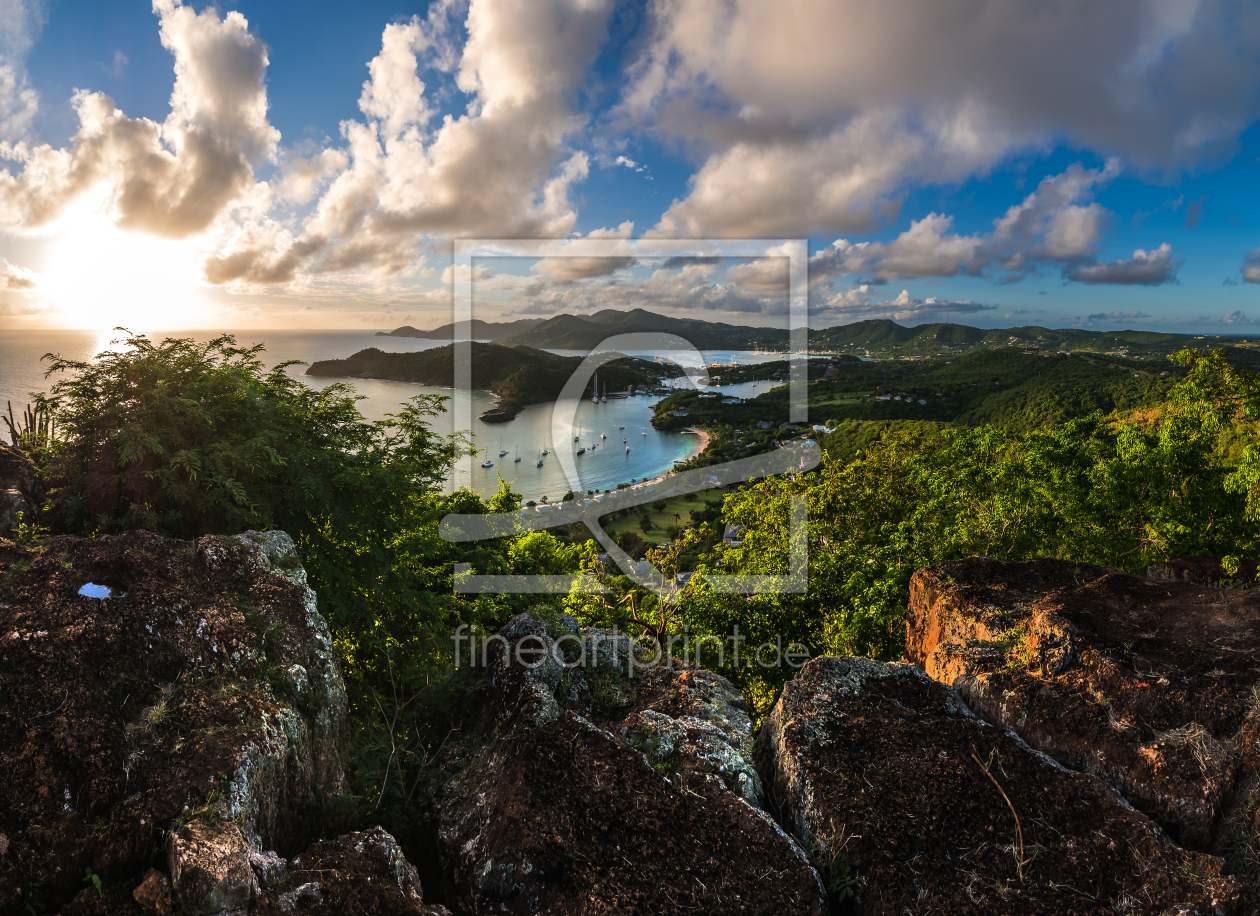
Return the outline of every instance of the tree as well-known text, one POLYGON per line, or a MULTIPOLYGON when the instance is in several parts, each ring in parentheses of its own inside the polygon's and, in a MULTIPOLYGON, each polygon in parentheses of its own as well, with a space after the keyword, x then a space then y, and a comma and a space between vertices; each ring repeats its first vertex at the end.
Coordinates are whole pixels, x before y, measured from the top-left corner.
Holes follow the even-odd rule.
POLYGON ((650 534, 654 526, 649 516, 645 514, 640 517, 640 527, 645 535, 650 534))
POLYGON ((616 539, 617 544, 627 553, 633 555, 639 547, 642 541, 641 537, 636 533, 632 531, 626 531, 619 534, 616 539))

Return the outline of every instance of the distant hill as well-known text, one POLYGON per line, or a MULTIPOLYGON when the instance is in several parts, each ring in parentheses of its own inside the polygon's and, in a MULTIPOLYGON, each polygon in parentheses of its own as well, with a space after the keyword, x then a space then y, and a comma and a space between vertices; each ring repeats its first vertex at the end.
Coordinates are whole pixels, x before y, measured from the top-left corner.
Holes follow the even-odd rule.
POLYGON ((749 327, 692 319, 671 318, 642 309, 623 311, 607 309, 585 316, 564 314, 555 316, 501 341, 505 344, 558 349, 591 350, 608 337, 621 334, 654 332, 676 334, 700 349, 752 349, 758 347, 781 347, 786 345, 789 333, 784 329, 749 327))
MULTIPOLYGON (((940 322, 907 327, 888 319, 874 319, 807 332, 811 351, 832 351, 874 356, 945 355, 980 350, 1031 348, 1046 350, 1086 350, 1097 353, 1138 358, 1163 357, 1186 347, 1219 346, 1257 347, 1260 341, 1237 337, 1179 334, 1139 330, 1101 331, 1073 328, 1051 329, 1034 325, 992 330, 940 322)), ((640 308, 627 311, 605 309, 590 315, 561 314, 545 319, 525 319, 498 323, 475 320, 471 323, 473 338, 512 346, 589 351, 609 337, 624 333, 673 333, 703 350, 787 349, 789 333, 786 329, 744 326, 694 319, 669 317, 640 308)), ((453 323, 428 331, 405 327, 378 335, 453 340, 453 323)))
MULTIPOLYGON (((497 323, 473 319, 470 323, 471 337, 476 340, 496 341, 521 332, 539 323, 544 319, 522 319, 514 321, 497 323)), ((404 337, 443 340, 456 340, 456 325, 451 323, 429 331, 420 330, 410 326, 404 326, 389 332, 377 332, 376 336, 404 337)))
MULTIPOLYGON (((565 357, 526 347, 510 347, 492 343, 472 342, 472 388, 492 391, 501 398, 498 408, 482 418, 491 421, 510 421, 524 405, 554 401, 583 360, 579 357, 565 357)), ((377 348, 368 348, 344 359, 316 361, 305 374, 318 377, 383 379, 449 388, 454 380, 455 349, 453 345, 410 353, 388 353, 377 348)), ((608 363, 599 369, 600 387, 620 392, 631 386, 654 386, 661 377, 682 374, 676 367, 625 357, 608 363)))
POLYGON ((870 351, 872 355, 918 355, 945 354, 976 349, 1031 348, 1050 350, 1086 350, 1123 356, 1161 357, 1184 348, 1198 346, 1223 346, 1242 343, 1254 345, 1255 341, 1223 336, 1199 336, 1135 330, 1099 331, 1071 328, 1058 329, 1030 326, 1001 329, 983 329, 949 323, 936 323, 906 327, 885 318, 809 331, 810 350, 870 351))

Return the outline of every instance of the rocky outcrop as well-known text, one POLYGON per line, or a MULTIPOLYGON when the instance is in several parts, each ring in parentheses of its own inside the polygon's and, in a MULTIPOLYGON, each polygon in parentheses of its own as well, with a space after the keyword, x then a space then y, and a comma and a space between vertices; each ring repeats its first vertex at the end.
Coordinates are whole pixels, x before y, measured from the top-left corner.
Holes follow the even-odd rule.
POLYGON ((956 687, 972 709, 989 720, 1013 728, 1026 742, 1070 767, 1095 774, 1122 792, 1128 801, 1166 827, 1178 841, 1195 849, 1211 849, 1240 782, 1256 770, 1260 719, 1260 593, 1139 577, 1092 565, 1050 560, 1014 563, 976 557, 921 569, 913 576, 907 623, 907 655, 933 677, 956 687))
POLYGON ((20 521, 32 522, 32 513, 37 500, 39 484, 34 464, 22 450, 0 442, 0 536, 7 536, 13 533, 20 521))
POLYGON ((279 863, 272 868, 253 911, 254 916, 288 916, 297 912, 314 916, 356 916, 362 914, 376 916, 451 916, 443 906, 426 904, 418 875, 390 834, 379 827, 317 843, 287 863, 279 863))
POLYGON ((548 624, 526 615, 514 619, 485 646, 485 665, 476 674, 485 692, 483 719, 446 748, 437 763, 439 778, 432 792, 441 860, 451 901, 464 913, 728 912, 777 914, 825 912, 822 887, 804 852, 760 806, 762 787, 751 761, 751 728, 744 700, 730 683, 709 671, 650 663, 625 637, 591 629, 579 630, 570 618, 548 624))
POLYGON ((870 916, 940 913, 998 914, 1229 914, 1237 911, 1239 889, 1231 879, 1222 877, 1219 858, 1178 849, 1161 829, 1096 777, 1070 771, 1032 749, 1009 730, 986 723, 972 715, 955 690, 929 678, 913 666, 884 664, 857 658, 815 658, 784 689, 757 737, 756 760, 785 825, 814 851, 834 899, 870 916))
POLYGON ((173 901, 184 914, 237 911, 259 893, 259 862, 295 851, 305 814, 319 796, 344 791, 343 756, 347 703, 331 637, 288 537, 278 532, 178 541, 135 532, 97 539, 53 538, 37 553, 0 541, 0 793, 0 908, 51 912, 75 898, 67 912, 87 912, 114 899, 122 913, 150 866, 157 864, 172 884, 173 901), (96 878, 85 890, 85 874, 96 878))
POLYGON ((1206 556, 1179 556, 1151 564, 1147 568, 1147 578, 1221 587, 1234 584, 1252 586, 1257 582, 1258 563, 1255 559, 1241 558, 1231 572, 1225 568, 1221 558, 1206 556))

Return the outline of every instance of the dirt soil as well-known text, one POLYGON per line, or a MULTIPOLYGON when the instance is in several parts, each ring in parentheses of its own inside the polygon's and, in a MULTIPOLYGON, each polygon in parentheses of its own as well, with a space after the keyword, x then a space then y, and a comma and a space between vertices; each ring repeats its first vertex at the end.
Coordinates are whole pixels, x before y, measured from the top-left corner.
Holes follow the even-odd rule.
POLYGON ((957 687, 971 708, 989 720, 1014 728, 1028 743, 1070 767, 1100 776, 1187 847, 1210 850, 1240 782, 1256 770, 1260 719, 1257 659, 1260 655, 1260 593, 1145 578, 1090 565, 1050 560, 1014 563, 975 557, 922 569, 913 576, 907 624, 908 656, 932 676, 957 687))
POLYGON ((983 723, 967 712, 952 689, 929 679, 910 665, 891 666, 860 659, 825 658, 812 661, 785 690, 758 736, 757 762, 788 823, 813 842, 830 864, 823 872, 838 902, 868 916, 911 914, 1141 914, 1237 912, 1238 889, 1231 879, 1220 878, 1221 860, 1177 848, 1153 822, 1128 806, 1099 779, 1063 769, 1027 747, 1009 731, 983 723))
MULTIPOLYGON (((237 542, 206 537, 196 544, 137 532, 117 537, 52 539, 39 554, 0 540, 0 833, 0 912, 48 913, 77 897, 69 912, 131 912, 130 893, 151 864, 164 869, 167 831, 195 818, 213 815, 236 787, 225 784, 249 748, 265 743, 259 730, 266 717, 302 715, 309 699, 290 666, 303 662, 313 678, 317 663, 304 630, 303 590, 285 578, 231 560, 246 555, 237 542), (86 582, 110 587, 114 596, 102 599, 78 594, 86 582), (87 868, 102 881, 102 894, 85 877, 87 868)), ((319 773, 282 773, 265 807, 249 824, 270 847, 282 849, 302 839, 295 813, 308 801, 301 793, 319 773)))

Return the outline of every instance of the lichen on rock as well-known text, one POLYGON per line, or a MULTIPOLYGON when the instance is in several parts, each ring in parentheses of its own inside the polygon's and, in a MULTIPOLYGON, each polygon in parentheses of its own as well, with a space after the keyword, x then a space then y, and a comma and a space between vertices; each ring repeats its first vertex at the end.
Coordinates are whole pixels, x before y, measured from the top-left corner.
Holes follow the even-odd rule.
POLYGON ((763 726, 756 745, 757 763, 783 822, 819 862, 834 899, 879 916, 938 913, 1007 914, 1115 913, 1162 915, 1173 912, 1236 913, 1240 888, 1221 874, 1221 859, 1177 848, 1162 830, 1096 777, 1070 771, 1025 744, 1010 731, 990 725, 970 713, 955 691, 908 665, 883 665, 863 658, 814 658, 784 689, 763 726))
POLYGON ((94 539, 53 537, 40 553, 0 543, 0 734, 0 768, 10 777, 0 784, 0 817, 9 845, 0 859, 0 901, 11 901, 38 887, 38 905, 47 910, 80 895, 85 867, 111 888, 136 880, 149 866, 154 848, 168 848, 167 868, 183 913, 237 910, 258 891, 249 856, 291 849, 310 804, 345 790, 346 697, 332 640, 288 538, 281 531, 201 539, 192 543, 133 532, 94 539), (98 599, 79 593, 84 582, 106 583, 112 596, 98 599))
POLYGON ((751 758, 751 725, 742 696, 724 677, 681 665, 648 665, 649 658, 622 634, 577 628, 574 621, 546 622, 524 614, 510 621, 487 646, 487 668, 472 673, 486 692, 485 715, 448 744, 436 764, 438 775, 431 792, 447 894, 466 913, 516 912, 587 913, 593 899, 610 912, 729 911, 752 913, 824 913, 826 906, 819 879, 800 847, 757 806, 763 795, 751 758))

